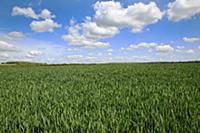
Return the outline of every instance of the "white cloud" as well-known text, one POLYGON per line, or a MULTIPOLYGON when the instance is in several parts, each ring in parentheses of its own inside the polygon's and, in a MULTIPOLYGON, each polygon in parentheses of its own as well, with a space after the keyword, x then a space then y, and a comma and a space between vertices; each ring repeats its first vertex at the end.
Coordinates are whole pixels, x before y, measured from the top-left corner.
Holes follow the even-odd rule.
POLYGON ((36 14, 34 10, 30 7, 26 8, 22 8, 17 6, 15 6, 12 11, 12 16, 16 16, 21 15, 27 17, 29 17, 35 19, 43 18, 44 19, 50 19, 55 18, 55 15, 51 14, 53 13, 47 9, 43 9, 40 14, 36 14))
POLYGON ((62 38, 70 44, 74 46, 86 47, 93 48, 102 47, 106 47, 110 45, 108 42, 102 42, 101 40, 103 39, 112 37, 119 33, 120 28, 131 28, 133 32, 138 32, 142 30, 144 26, 155 23, 162 18, 163 14, 154 2, 150 2, 150 3, 146 5, 142 3, 141 2, 133 5, 131 5, 126 8, 122 7, 122 6, 119 2, 110 1, 106 1, 102 2, 96 2, 94 6, 95 14, 94 18, 88 17, 85 18, 85 22, 76 25, 74 20, 69 21, 71 25, 68 29, 68 33, 67 35, 63 35, 62 38))
POLYGON ((169 20, 175 21, 179 21, 183 19, 189 19, 193 16, 199 13, 200 13, 200 0, 176 0, 168 4, 168 8, 167 12, 169 20))
POLYGON ((30 51, 27 55, 27 57, 32 58, 39 56, 40 56, 44 53, 41 51, 37 50, 34 50, 30 51))
MULTIPOLYGON (((51 14, 53 13, 47 9, 43 9, 40 14, 36 14, 34 10, 30 7, 26 8, 23 8, 16 6, 13 8, 12 15, 13 16, 21 15, 35 19, 37 19, 41 18, 45 20, 36 21, 32 21, 32 24, 31 22, 30 26, 33 31, 40 32, 53 32, 55 28, 60 28, 61 26, 61 25, 53 21, 52 18, 55 18, 55 15, 51 14)), ((18 33, 14 33, 15 35, 18 33)), ((18 34, 19 36, 19 33, 18 34)))
POLYGON ((115 35, 119 32, 118 28, 110 26, 111 27, 107 27, 99 26, 94 22, 87 21, 84 23, 82 23, 82 27, 85 35, 87 38, 92 38, 96 39, 105 38, 113 37, 115 35))
POLYGON ((53 32, 55 28, 60 28, 61 26, 61 25, 55 22, 51 19, 44 19, 46 20, 38 21, 33 21, 30 25, 30 26, 33 31, 40 32, 53 32))
POLYGON ((120 2, 108 1, 104 1, 102 2, 96 2, 94 6, 95 12, 95 16, 96 22, 97 24, 103 26, 110 27, 127 28, 125 27, 132 28, 133 33, 134 32, 140 32, 143 28, 144 26, 158 22, 162 17, 164 13, 160 11, 160 10, 155 3, 156 2, 151 2, 148 4, 144 4, 140 2, 132 5, 130 5, 126 8, 122 7, 121 3, 120 2))
POLYGON ((150 58, 146 56, 132 56, 132 59, 135 61, 148 61, 150 58))
POLYGON ((177 49, 176 52, 181 53, 190 54, 194 53, 194 50, 190 49, 177 49))
POLYGON ((161 43, 149 42, 141 42, 141 43, 128 45, 130 46, 127 48, 122 47, 119 51, 122 52, 133 50, 136 50, 149 49, 149 52, 152 52, 154 50, 157 52, 161 52, 165 53, 170 52, 174 50, 174 48, 169 45, 165 45, 161 43))
POLYGON ((108 55, 111 56, 112 56, 112 52, 109 52, 108 55))
POLYGON ((66 57, 66 61, 73 63, 82 63, 91 62, 95 62, 97 58, 94 56, 79 55, 70 55, 66 57))
POLYGON ((185 37, 184 36, 183 41, 190 43, 193 43, 199 41, 200 39, 195 37, 189 37, 191 38, 185 37))
POLYGON ((0 41, 0 51, 6 52, 4 51, 12 52, 16 52, 20 50, 17 48, 12 44, 8 43, 4 41, 0 41))
POLYGON ((27 36, 22 32, 14 31, 12 32, 0 34, 0 41, 5 41, 6 42, 16 40, 21 39, 27 36))
POLYGON ((155 42, 150 43, 142 42, 143 43, 135 44, 131 44, 127 50, 134 50, 147 48, 151 48, 159 45, 158 43, 153 43, 155 42))
POLYGON ((160 45, 155 48, 156 52, 165 53, 171 52, 174 51, 174 48, 169 45, 160 45))
POLYGON ((119 49, 119 52, 123 52, 126 51, 126 48, 122 47, 119 49))
POLYGON ((24 33, 23 32, 19 32, 15 31, 13 32, 9 32, 8 35, 9 36, 13 38, 20 38, 25 37, 24 33))
POLYGON ((0 53, 0 59, 5 59, 9 58, 9 57, 8 53, 0 53))
POLYGON ((115 62, 113 63, 120 62, 148 62, 152 60, 151 57, 143 56, 134 55, 132 56, 111 56, 113 57, 109 56, 101 58, 98 58, 98 63, 110 63, 115 62))
MULTIPOLYGON (((38 62, 30 58, 24 57, 14 57, 16 58, 12 58, 8 60, 5 61, 17 61, 15 62, 21 61, 34 62, 38 62)), ((41 61, 41 63, 42 63, 42 62, 41 61)))
POLYGON ((66 41, 70 43, 71 45, 76 46, 88 48, 100 48, 109 46, 110 44, 106 42, 101 42, 97 40, 100 38, 100 34, 97 35, 97 33, 94 37, 88 36, 88 32, 90 31, 85 31, 85 30, 82 26, 77 24, 78 25, 73 25, 68 28, 68 33, 67 35, 63 35, 62 38, 66 41))
POLYGON ((12 16, 22 15, 28 17, 36 19, 40 18, 38 16, 31 7, 26 8, 22 8, 17 6, 15 6, 12 11, 12 16))
POLYGON ((177 46, 177 49, 184 49, 186 47, 182 46, 177 46))
POLYGON ((113 49, 107 49, 107 52, 113 52, 113 49))
POLYGON ((80 50, 81 49, 75 48, 67 48, 66 51, 69 52, 76 52, 80 50))
POLYGON ((47 9, 43 9, 41 12, 40 17, 44 19, 50 19, 55 18, 55 15, 52 14, 51 11, 50 11, 47 9))

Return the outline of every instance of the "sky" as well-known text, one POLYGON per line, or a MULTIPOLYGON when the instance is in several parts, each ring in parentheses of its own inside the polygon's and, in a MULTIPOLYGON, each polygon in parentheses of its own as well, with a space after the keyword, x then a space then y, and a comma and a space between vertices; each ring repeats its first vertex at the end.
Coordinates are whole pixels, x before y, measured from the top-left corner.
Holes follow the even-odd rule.
POLYGON ((121 62, 143 62, 166 61, 187 61, 200 60, 200 0, 117 0, 113 1, 107 0, 59 0, 55 1, 45 0, 0 0, 0 62, 15 61, 26 61, 46 63, 56 64, 61 63, 98 63, 121 62))

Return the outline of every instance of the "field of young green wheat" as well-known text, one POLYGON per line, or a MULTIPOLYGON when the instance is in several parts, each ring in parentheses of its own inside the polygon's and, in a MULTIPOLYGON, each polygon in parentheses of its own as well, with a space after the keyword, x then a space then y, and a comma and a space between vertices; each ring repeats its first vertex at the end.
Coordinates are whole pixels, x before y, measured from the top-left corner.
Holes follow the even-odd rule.
POLYGON ((57 66, 0 66, 0 132, 53 132, 51 133, 60 132, 121 132, 183 132, 200 132, 200 64, 196 63, 189 63, 181 64, 115 64, 93 65, 79 65, 57 66))

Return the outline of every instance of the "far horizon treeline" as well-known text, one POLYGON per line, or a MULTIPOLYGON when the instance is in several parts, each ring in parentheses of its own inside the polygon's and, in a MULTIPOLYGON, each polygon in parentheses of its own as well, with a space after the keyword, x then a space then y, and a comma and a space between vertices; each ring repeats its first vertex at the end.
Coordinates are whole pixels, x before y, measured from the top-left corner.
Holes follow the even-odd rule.
POLYGON ((7 65, 5 64, 10 65, 50 65, 54 66, 69 65, 79 65, 83 64, 82 65, 86 64, 84 65, 95 64, 133 64, 131 63, 138 64, 160 64, 175 63, 200 63, 200 61, 196 60, 192 61, 168 61, 152 62, 112 62, 108 63, 110 62, 106 63, 69 63, 56 64, 40 63, 36 62, 20 61, 12 61, 4 62, 0 63, 2 65, 7 65))

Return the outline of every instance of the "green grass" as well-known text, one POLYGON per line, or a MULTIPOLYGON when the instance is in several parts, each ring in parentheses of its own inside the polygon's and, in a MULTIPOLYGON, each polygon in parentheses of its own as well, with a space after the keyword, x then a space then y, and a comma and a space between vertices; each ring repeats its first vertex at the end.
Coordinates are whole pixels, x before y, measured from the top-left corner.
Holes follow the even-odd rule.
POLYGON ((200 64, 196 63, 187 63, 183 64, 118 64, 96 65, 79 65, 57 66, 0 66, 0 132, 61 132, 89 132, 93 133, 98 132, 170 132, 189 132, 193 133, 200 132, 200 64))

